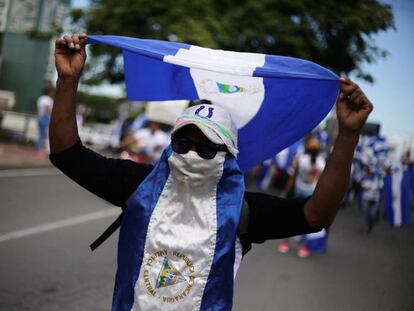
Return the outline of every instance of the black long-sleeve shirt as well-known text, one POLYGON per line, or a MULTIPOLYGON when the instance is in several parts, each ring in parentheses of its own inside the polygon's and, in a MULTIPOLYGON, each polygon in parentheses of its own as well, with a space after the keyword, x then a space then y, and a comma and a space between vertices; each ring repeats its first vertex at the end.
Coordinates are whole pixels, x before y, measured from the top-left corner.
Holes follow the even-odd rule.
MULTIPOLYGON (((79 141, 71 147, 61 152, 50 155, 51 162, 65 174, 77 183, 89 191, 111 203, 124 209, 130 196, 152 170, 154 166, 147 164, 142 164, 127 160, 107 158, 85 147, 79 141)), ((304 217, 304 206, 307 199, 284 199, 271 195, 246 191, 244 197, 248 207, 248 213, 244 213, 247 218, 246 229, 238 233, 245 253, 251 248, 251 243, 262 243, 269 239, 285 238, 290 236, 314 232, 320 230, 310 226, 304 217)))

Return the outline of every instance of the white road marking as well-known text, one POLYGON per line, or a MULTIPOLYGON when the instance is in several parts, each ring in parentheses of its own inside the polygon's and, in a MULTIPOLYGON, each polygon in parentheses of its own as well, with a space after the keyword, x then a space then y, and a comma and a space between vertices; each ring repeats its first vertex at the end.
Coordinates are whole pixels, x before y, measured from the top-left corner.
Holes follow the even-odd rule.
POLYGON ((0 236, 0 243, 14 239, 22 238, 24 237, 58 229, 83 223, 103 218, 112 216, 119 215, 121 211, 119 208, 111 208, 105 210, 92 213, 70 218, 63 220, 37 226, 28 228, 22 230, 14 231, 1 235, 0 236))
POLYGON ((17 177, 36 176, 48 176, 61 175, 62 173, 58 170, 54 168, 35 168, 31 169, 14 169, 0 170, 0 178, 5 177, 17 177))

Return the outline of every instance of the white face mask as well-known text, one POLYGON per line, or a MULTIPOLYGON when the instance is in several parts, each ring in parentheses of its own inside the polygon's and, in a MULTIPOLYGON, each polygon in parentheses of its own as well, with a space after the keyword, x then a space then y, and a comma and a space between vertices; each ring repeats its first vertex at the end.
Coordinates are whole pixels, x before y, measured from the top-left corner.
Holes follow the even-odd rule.
POLYGON ((226 152, 219 151, 213 159, 203 159, 194 151, 190 150, 187 154, 180 154, 173 152, 168 161, 172 176, 179 182, 189 182, 193 186, 207 185, 208 184, 213 183, 217 184, 222 174, 224 161, 225 161, 226 152))

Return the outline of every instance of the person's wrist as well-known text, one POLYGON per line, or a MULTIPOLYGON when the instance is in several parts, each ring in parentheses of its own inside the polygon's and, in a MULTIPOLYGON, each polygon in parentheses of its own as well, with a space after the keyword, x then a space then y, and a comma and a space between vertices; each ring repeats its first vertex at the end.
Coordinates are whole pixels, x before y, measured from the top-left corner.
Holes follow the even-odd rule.
POLYGON ((74 85, 78 85, 79 81, 79 77, 75 76, 71 76, 65 75, 64 76, 58 75, 57 83, 56 81, 57 86, 64 86, 69 85, 67 86, 74 85))
POLYGON ((357 144, 360 136, 360 131, 351 131, 343 129, 340 128, 338 132, 337 140, 339 140, 352 144, 357 144))

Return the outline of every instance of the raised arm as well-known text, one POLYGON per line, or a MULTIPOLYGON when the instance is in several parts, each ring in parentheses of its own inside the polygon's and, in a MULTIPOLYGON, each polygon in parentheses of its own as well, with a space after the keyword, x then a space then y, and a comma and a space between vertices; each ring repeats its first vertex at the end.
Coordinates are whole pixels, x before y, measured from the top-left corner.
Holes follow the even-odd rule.
POLYGON ((55 98, 51 116, 49 131, 50 149, 52 154, 65 150, 75 144, 79 139, 76 121, 76 97, 79 80, 85 63, 86 57, 85 46, 87 38, 86 34, 66 36, 55 41, 55 60, 58 77, 56 88, 55 98))
POLYGON ((151 165, 140 164, 126 160, 106 158, 84 147, 80 141, 77 128, 76 117, 76 94, 79 81, 86 58, 85 47, 87 36, 84 34, 80 35, 65 36, 61 39, 56 40, 55 55, 56 66, 58 74, 55 99, 52 111, 49 133, 51 154, 50 159, 52 163, 69 177, 86 189, 100 197, 118 206, 125 207, 127 200, 133 192, 152 170, 151 165))
POLYGON ((310 200, 306 203, 304 211, 308 223, 315 227, 325 227, 332 223, 338 208, 348 187, 350 179, 351 166, 355 148, 357 144, 361 130, 373 108, 372 104, 367 98, 358 85, 346 78, 340 78, 340 94, 337 103, 337 114, 339 129, 338 137, 336 139, 333 150, 326 166, 320 177, 313 195, 310 200))

